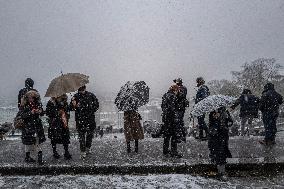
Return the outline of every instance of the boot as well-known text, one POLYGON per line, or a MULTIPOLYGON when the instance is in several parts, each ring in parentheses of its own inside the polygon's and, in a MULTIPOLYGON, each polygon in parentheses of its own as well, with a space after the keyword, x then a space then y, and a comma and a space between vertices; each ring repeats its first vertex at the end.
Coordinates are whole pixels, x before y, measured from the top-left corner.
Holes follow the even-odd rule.
POLYGON ((34 163, 37 161, 35 160, 34 159, 30 157, 30 152, 26 152, 25 162, 30 163, 34 163))
POLYGON ((131 149, 130 142, 127 142, 127 153, 131 153, 131 149))
POLYGON ((39 151, 38 154, 38 163, 39 165, 43 165, 44 164, 43 160, 43 156, 42 151, 39 151))
POLYGON ((135 153, 138 153, 138 140, 135 140, 135 153))

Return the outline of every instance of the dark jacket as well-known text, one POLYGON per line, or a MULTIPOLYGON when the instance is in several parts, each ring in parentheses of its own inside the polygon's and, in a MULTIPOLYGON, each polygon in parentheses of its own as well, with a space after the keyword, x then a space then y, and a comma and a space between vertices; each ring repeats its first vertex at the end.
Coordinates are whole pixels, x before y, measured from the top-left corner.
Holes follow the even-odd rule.
MULTIPOLYGON (((43 125, 39 114, 32 114, 32 108, 28 105, 24 105, 26 106, 22 106, 18 114, 19 114, 24 121, 24 127, 20 130, 22 130, 22 134, 21 139, 22 137, 22 143, 25 145, 32 145, 36 144, 36 139, 35 135, 37 135, 39 140, 39 144, 43 143, 46 139, 44 133, 43 125)), ((38 108, 42 109, 42 107, 41 103, 39 103, 37 104, 38 108)))
POLYGON ((186 107, 189 107, 189 102, 186 97, 187 95, 187 89, 186 87, 182 85, 183 86, 179 86, 180 91, 179 92, 177 96, 178 110, 179 110, 183 112, 185 111, 186 107))
POLYGON ((163 95, 162 100, 162 104, 161 106, 163 114, 162 115, 163 125, 161 130, 164 137, 172 137, 177 141, 175 142, 180 142, 185 140, 185 130, 183 126, 183 116, 181 116, 180 112, 178 109, 178 97, 172 92, 169 91, 163 95))
POLYGON ((257 118, 258 116, 258 112, 260 99, 254 95, 250 94, 242 94, 231 107, 233 109, 235 109, 239 104, 240 106, 240 112, 239 116, 241 117, 250 116, 254 116, 252 117, 257 118))
POLYGON ((268 114, 278 116, 279 114, 279 107, 283 102, 283 98, 280 94, 275 91, 274 86, 272 83, 269 83, 265 85, 264 90, 262 94, 262 96, 260 100, 260 104, 259 108, 263 114, 268 114))
POLYGON ((61 115, 60 110, 64 111, 66 116, 67 122, 67 124, 70 117, 69 111, 70 111, 69 105, 67 104, 62 105, 57 102, 54 102, 50 100, 51 101, 48 101, 46 108, 46 115, 48 116, 49 120, 48 119, 49 124, 48 133, 48 138, 52 139, 51 140, 51 143, 58 144, 69 144, 70 142, 70 134, 68 124, 67 127, 65 126, 62 118, 62 113, 61 115))
POLYGON ((74 111, 75 109, 75 114, 76 126, 79 131, 90 130, 94 130, 96 127, 95 117, 95 113, 99 108, 99 104, 98 100, 94 94, 90 92, 86 91, 85 94, 82 94, 78 93, 74 95, 74 98, 77 103, 79 106, 75 108, 73 106, 71 101, 71 106, 74 111))
POLYGON ((210 93, 209 88, 205 85, 201 85, 198 89, 196 95, 195 102, 196 104, 210 95, 210 93))
POLYGON ((233 121, 229 112, 223 109, 222 109, 218 112, 220 113, 220 117, 216 118, 217 117, 214 117, 215 112, 211 112, 209 115, 209 134, 208 145, 210 152, 210 157, 213 163, 218 164, 216 165, 221 165, 226 163, 226 158, 231 158, 232 156, 228 147, 229 133, 229 128, 233 123, 233 121))

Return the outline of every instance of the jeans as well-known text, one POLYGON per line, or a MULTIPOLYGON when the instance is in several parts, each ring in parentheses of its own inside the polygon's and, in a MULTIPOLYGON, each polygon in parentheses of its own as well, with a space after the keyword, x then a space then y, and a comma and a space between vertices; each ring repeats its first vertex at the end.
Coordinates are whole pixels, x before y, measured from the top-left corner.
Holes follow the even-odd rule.
POLYGON ((199 129, 199 137, 202 138, 203 138, 203 131, 205 131, 207 137, 208 133, 208 129, 205 121, 205 113, 204 115, 197 117, 198 121, 199 129))
POLYGON ((94 136, 94 130, 87 130, 85 131, 78 131, 79 137, 80 148, 81 152, 85 152, 86 150, 86 148, 91 148, 92 142, 92 140, 94 136))
POLYGON ((263 115, 262 115, 265 131, 265 141, 275 141, 276 131, 277 133, 276 123, 278 116, 279 115, 268 113, 263 113, 263 115))

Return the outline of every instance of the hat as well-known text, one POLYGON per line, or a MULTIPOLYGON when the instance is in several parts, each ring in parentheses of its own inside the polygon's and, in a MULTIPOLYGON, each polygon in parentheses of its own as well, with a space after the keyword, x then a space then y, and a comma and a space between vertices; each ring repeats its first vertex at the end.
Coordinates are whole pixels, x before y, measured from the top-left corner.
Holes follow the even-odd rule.
POLYGON ((31 87, 32 88, 34 84, 34 82, 31 78, 27 78, 25 81, 25 86, 29 88, 31 87))

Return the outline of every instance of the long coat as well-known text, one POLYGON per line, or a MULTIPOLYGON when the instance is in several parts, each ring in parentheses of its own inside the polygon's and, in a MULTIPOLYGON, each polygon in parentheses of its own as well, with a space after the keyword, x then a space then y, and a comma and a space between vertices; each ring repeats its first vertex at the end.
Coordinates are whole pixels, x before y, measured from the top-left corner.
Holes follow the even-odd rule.
POLYGON ((277 117, 279 113, 279 108, 280 106, 283 102, 283 98, 280 94, 275 91, 274 86, 272 83, 269 83, 265 85, 264 90, 262 94, 262 96, 260 100, 260 105, 259 109, 261 110, 262 114, 264 114, 268 115, 272 117, 277 117))
POLYGON ((195 103, 197 103, 209 96, 210 94, 209 88, 205 85, 201 85, 198 89, 196 94, 195 103))
POLYGON ((209 134, 208 145, 210 153, 210 157, 212 162, 218 165, 222 165, 226 163, 226 158, 231 158, 232 156, 228 147, 229 135, 229 128, 227 128, 233 124, 233 123, 232 119, 228 111, 223 110, 223 111, 218 112, 220 113, 220 117, 217 118, 214 116, 215 112, 211 112, 209 116, 209 134))
MULTIPOLYGON (((42 115, 38 114, 32 114, 32 107, 27 101, 26 97, 25 95, 25 100, 22 102, 19 113, 17 114, 23 119, 24 123, 24 127, 22 129, 21 127, 22 134, 21 138, 24 145, 32 145, 36 144, 36 135, 38 139, 38 143, 40 144, 46 141, 42 122, 40 116, 42 115)), ((43 111, 41 103, 38 100, 35 104, 35 106, 43 111)))
POLYGON ((161 107, 163 112, 162 115, 163 125, 161 129, 161 135, 162 133, 164 137, 171 137, 178 143, 182 141, 185 141, 185 130, 183 126, 183 112, 179 110, 179 106, 178 97, 172 92, 169 91, 163 95, 162 99, 162 103, 161 107))
POLYGON ((125 111, 124 114, 124 131, 126 142, 132 141, 135 140, 139 140, 144 139, 144 134, 143 129, 141 125, 140 120, 142 119, 139 113, 135 111, 125 111))
POLYGON ((49 119, 48 138, 52 139, 51 140, 51 143, 60 144, 69 144, 70 142, 70 134, 68 125, 65 125, 60 110, 65 112, 67 124, 70 117, 69 112, 69 108, 68 104, 66 104, 63 106, 59 105, 59 104, 50 100, 51 101, 48 101, 46 109, 46 115, 47 115, 49 119))
POLYGON ((73 97, 79 106, 75 108, 74 106, 73 108, 72 101, 70 105, 72 108, 72 110, 75 110, 75 115, 76 127, 79 132, 84 132, 87 130, 91 130, 91 131, 95 130, 96 126, 95 117, 95 113, 99 108, 99 104, 98 100, 94 94, 90 92, 86 91, 85 94, 82 94, 78 93, 73 96, 75 97, 73 97))

